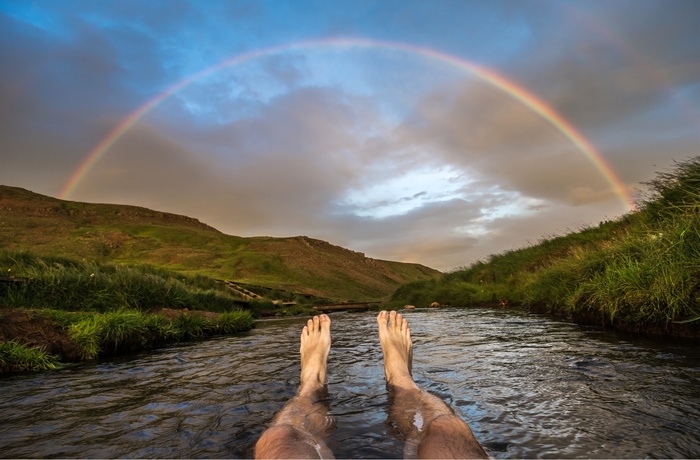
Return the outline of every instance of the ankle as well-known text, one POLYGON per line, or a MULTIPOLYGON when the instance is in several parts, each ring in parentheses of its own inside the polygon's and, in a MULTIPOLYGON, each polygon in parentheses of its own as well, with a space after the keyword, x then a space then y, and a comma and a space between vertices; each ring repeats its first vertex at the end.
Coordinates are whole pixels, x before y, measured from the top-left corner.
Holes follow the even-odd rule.
POLYGON ((387 378, 386 385, 387 389, 391 391, 420 391, 420 389, 415 382, 410 376, 405 377, 388 379, 387 378))
POLYGON ((417 389, 418 387, 412 377, 407 371, 403 373, 395 373, 390 376, 385 376, 387 384, 387 387, 395 387, 405 389, 417 389))
POLYGON ((318 395, 326 388, 326 384, 314 379, 309 380, 311 381, 303 381, 300 385, 296 395, 306 397, 318 395))

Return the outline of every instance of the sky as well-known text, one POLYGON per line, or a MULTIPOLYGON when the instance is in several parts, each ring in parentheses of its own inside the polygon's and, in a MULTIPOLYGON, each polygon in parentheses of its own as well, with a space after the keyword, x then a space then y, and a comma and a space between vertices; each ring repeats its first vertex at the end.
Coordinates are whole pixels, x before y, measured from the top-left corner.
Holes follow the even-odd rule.
POLYGON ((622 216, 632 209, 647 180, 700 152, 700 2, 694 0, 480 1, 304 0, 280 1, 167 0, 61 1, 0 0, 0 184, 22 187, 41 194, 78 201, 135 205, 194 217, 228 234, 243 236, 310 236, 380 259, 420 263, 445 272, 471 264, 479 259, 622 216))

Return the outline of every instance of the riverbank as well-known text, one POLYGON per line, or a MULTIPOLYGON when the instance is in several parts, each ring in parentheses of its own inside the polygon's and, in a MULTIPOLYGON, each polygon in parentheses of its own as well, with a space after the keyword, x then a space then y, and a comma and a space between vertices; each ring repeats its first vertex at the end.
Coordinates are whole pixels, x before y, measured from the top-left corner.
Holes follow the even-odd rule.
POLYGON ((56 368, 63 363, 93 360, 100 357, 156 348, 162 345, 220 334, 227 334, 249 330, 254 324, 250 309, 265 306, 242 301, 224 283, 202 276, 191 276, 146 265, 129 266, 57 257, 43 257, 23 251, 0 251, 0 374, 56 368))
POLYGON ((700 344, 700 328, 698 324, 690 323, 684 323, 668 322, 664 324, 638 323, 632 324, 619 320, 611 320, 597 312, 572 312, 565 310, 552 310, 550 306, 542 304, 539 305, 528 305, 527 307, 517 306, 513 307, 527 310, 528 312, 535 313, 544 314, 552 318, 570 321, 583 326, 597 326, 614 331, 644 336, 657 337, 668 337, 668 338, 689 340, 700 344))
POLYGON ((53 369, 63 364, 93 360, 97 358, 157 348, 166 344, 198 339, 216 335, 237 333, 247 331, 255 327, 253 318, 249 311, 238 310, 222 313, 183 309, 179 310, 159 308, 145 313, 132 310, 117 310, 103 313, 89 312, 67 312, 63 310, 0 308, 0 375, 12 373, 53 369))

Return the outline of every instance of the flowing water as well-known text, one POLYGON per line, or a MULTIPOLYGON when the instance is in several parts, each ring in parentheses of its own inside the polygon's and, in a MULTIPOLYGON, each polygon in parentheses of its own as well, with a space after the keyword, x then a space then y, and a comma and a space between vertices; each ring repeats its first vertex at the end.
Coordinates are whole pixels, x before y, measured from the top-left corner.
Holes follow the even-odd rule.
MULTIPOLYGON (((414 378, 419 385, 449 403, 469 424, 490 455, 497 458, 582 458, 700 457, 700 354, 697 345, 643 340, 514 311, 478 310, 407 310, 414 340, 414 378)), ((104 362, 0 380, 0 457, 124 458, 133 457, 183 458, 251 457, 255 441, 276 413, 295 392, 299 375, 298 351, 300 331, 305 319, 261 321, 251 333, 176 346, 104 362)), ((340 313, 332 315, 332 349, 329 359, 329 392, 332 413, 338 424, 327 443, 338 458, 401 458, 403 446, 387 419, 387 398, 374 313, 340 313)))

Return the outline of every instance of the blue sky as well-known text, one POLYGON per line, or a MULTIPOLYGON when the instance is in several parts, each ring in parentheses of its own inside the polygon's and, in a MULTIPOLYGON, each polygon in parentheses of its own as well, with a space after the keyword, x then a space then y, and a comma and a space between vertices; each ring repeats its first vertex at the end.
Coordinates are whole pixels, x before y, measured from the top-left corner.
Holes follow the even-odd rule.
POLYGON ((195 217, 231 235, 311 236, 383 259, 422 263, 443 271, 552 235, 614 218, 627 211, 611 183, 587 156, 550 123, 511 95, 454 64, 434 57, 438 53, 492 70, 551 108, 577 129, 600 153, 630 194, 674 162, 699 154, 700 123, 700 4, 696 1, 400 1, 51 1, 0 1, 0 182, 57 197, 83 160, 125 118, 171 86, 221 62, 261 50, 277 49, 212 73, 183 88, 152 110, 110 147, 68 197, 80 201, 132 204, 195 217), (315 46, 287 46, 308 41, 315 46), (419 47, 429 52, 409 52, 419 47))

